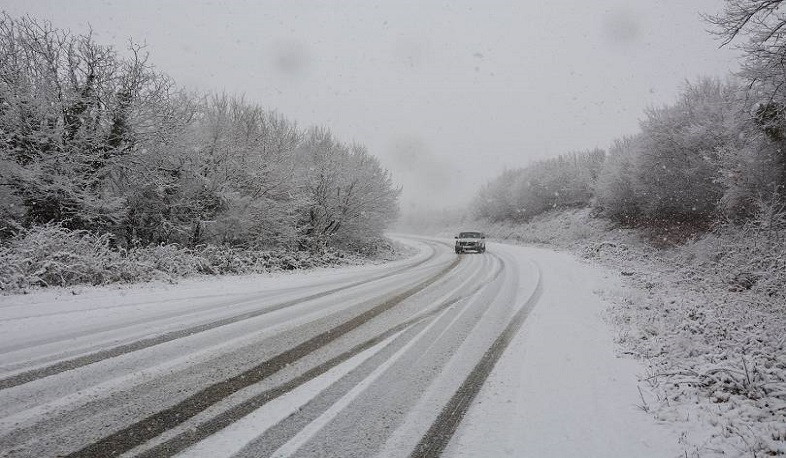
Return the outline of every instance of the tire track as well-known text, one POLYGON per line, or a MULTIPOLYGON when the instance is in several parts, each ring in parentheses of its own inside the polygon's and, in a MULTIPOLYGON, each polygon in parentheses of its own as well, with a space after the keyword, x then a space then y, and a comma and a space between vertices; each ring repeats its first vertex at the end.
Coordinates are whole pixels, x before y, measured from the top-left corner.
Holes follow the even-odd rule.
POLYGON ((446 447, 472 403, 498 361, 520 329, 528 315, 542 294, 542 284, 539 269, 537 287, 532 294, 520 307, 509 323, 484 354, 458 389, 444 407, 437 418, 422 438, 410 456, 412 458, 424 458, 440 456, 446 447))
MULTIPOLYGON (((188 354, 173 352, 170 345, 181 346, 177 341, 145 351, 164 363, 162 367, 182 355, 184 364, 157 371, 158 365, 139 367, 133 364, 120 373, 116 369, 127 364, 126 360, 110 361, 67 373, 7 391, 12 401, 21 396, 35 403, 34 407, 21 410, 0 422, 0 450, 14 450, 17 456, 37 456, 56 452, 62 456, 177 402, 209 385, 228 378, 296 346, 314 336, 338 325, 429 278, 454 258, 442 250, 437 260, 415 270, 362 288, 357 294, 352 291, 329 297, 307 310, 313 317, 300 321, 298 312, 281 322, 284 328, 270 334, 253 322, 243 326, 244 345, 222 349, 220 337, 203 346, 201 337, 197 346, 188 345, 211 357, 202 360, 188 359, 188 354), (102 375, 104 366, 129 382, 119 382, 116 387, 127 386, 122 389, 103 389, 94 392, 90 374, 102 375), (44 397, 54 389, 64 389, 71 395, 50 398, 42 403, 36 401, 38 392, 44 397), (323 313, 322 303, 338 311, 328 314, 323 313), (86 390, 77 390, 83 379, 89 383, 86 390), (292 319, 302 322, 293 328, 286 325, 292 319), (45 387, 63 381, 61 388, 45 387), (171 389, 175 398, 165 395, 171 389), (51 446, 33 444, 50 442, 51 446)), ((297 362, 297 374, 293 374, 294 367, 275 374, 275 382, 264 381, 265 389, 277 385, 348 348, 358 340, 374 334, 365 332, 340 348, 332 345, 318 351, 325 357, 308 356, 309 363, 297 362)), ((404 314, 397 311, 390 312, 403 319, 393 321, 374 319, 375 333, 420 311, 408 305, 404 314)), ((196 419, 203 419, 223 409, 218 405, 196 419)), ((464 271, 468 263, 461 263, 454 272, 464 271)), ((236 335, 233 329, 228 329, 218 335, 236 335)), ((122 357, 137 360, 137 353, 122 357)), ((168 431, 165 437, 171 437, 174 431, 168 431)))
POLYGON ((259 382, 301 358, 330 343, 431 285, 454 269, 461 260, 457 257, 453 262, 436 274, 406 291, 358 315, 351 319, 257 365, 237 375, 211 385, 193 394, 175 405, 160 411, 109 435, 68 455, 68 457, 98 457, 117 456, 134 448, 181 424, 238 391, 259 382))
MULTIPOLYGON (((386 370, 397 367, 393 372, 397 380, 408 383, 415 379, 420 383, 429 384, 421 376, 425 367, 432 364, 419 358, 451 331, 458 320, 463 319, 469 322, 474 322, 474 318, 470 318, 466 312, 479 312, 482 316, 488 309, 485 302, 456 305, 449 315, 442 314, 442 310, 464 300, 471 300, 482 289, 494 286, 494 282, 501 275, 502 269, 499 265, 497 269, 467 292, 461 292, 459 296, 444 303, 434 311, 441 314, 437 319, 442 321, 429 324, 430 331, 427 335, 411 336, 420 340, 415 348, 408 341, 401 343, 400 347, 410 347, 405 354, 392 349, 386 358, 382 358, 381 353, 353 370, 299 409, 296 413, 267 429, 245 446, 234 457, 254 457, 279 456, 284 446, 291 453, 292 441, 305 440, 298 438, 302 431, 313 428, 313 422, 323 422, 325 428, 333 419, 324 419, 325 416, 335 415, 336 404, 355 402, 351 393, 377 389, 371 386, 360 388, 361 385, 370 384, 369 378, 378 378, 380 369, 386 370), (400 361, 390 361, 391 357, 400 361)), ((380 439, 392 431, 399 414, 406 410, 406 403, 397 405, 392 411, 389 405, 384 405, 386 413, 382 421, 385 425, 376 424, 373 430, 381 434, 380 439)), ((329 454, 333 456, 343 456, 348 450, 331 450, 330 452, 323 450, 322 454, 329 454)), ((471 325, 463 335, 451 333, 451 337, 457 337, 460 343, 471 331, 471 325)), ((373 455, 369 450, 354 451, 355 456, 373 455)), ((411 389, 413 403, 421 394, 418 389, 411 389)), ((314 447, 309 451, 299 451, 296 455, 312 456, 314 447)), ((374 418, 369 418, 367 422, 374 422, 374 418)))
MULTIPOLYGON (((405 321, 353 347, 349 350, 313 368, 289 381, 277 387, 265 391, 195 426, 190 427, 176 436, 144 451, 136 456, 144 458, 171 457, 213 434, 225 428, 277 398, 284 395, 362 352, 380 343, 392 336, 409 328, 414 327, 424 321, 441 313, 458 302, 472 296, 483 287, 485 282, 492 283, 499 275, 502 269, 497 269, 490 277, 479 285, 463 295, 444 300, 440 304, 405 321)), ((403 335, 387 346, 403 346, 408 342, 411 336, 403 335)))
MULTIPOLYGON (((255 411, 274 399, 284 395, 364 351, 369 349, 390 337, 411 327, 414 332, 418 329, 418 325, 456 302, 455 300, 437 309, 391 328, 386 331, 315 367, 286 383, 272 389, 265 391, 238 405, 231 408, 193 428, 189 429, 170 439, 137 455, 140 458, 148 458, 171 457, 255 411)), ((400 340, 404 343, 409 340, 407 335, 401 335, 400 340)), ((399 342, 393 341, 398 346, 399 342)))
POLYGON ((256 310, 239 314, 219 320, 201 324, 143 339, 69 359, 42 367, 21 372, 12 376, 0 379, 0 390, 7 389, 70 370, 75 369, 105 360, 158 345, 195 334, 225 326, 271 313, 301 303, 317 299, 379 280, 402 272, 402 271, 415 268, 435 258, 439 253, 432 248, 432 254, 427 258, 413 265, 404 267, 391 273, 387 273, 330 290, 256 310))

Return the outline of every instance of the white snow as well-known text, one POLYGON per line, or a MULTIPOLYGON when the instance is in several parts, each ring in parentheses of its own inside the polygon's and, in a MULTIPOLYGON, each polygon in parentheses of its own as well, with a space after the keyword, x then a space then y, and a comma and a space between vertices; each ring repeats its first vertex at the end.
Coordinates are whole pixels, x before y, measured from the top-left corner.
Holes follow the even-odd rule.
POLYGON ((608 302, 608 314, 619 350, 640 359, 644 367, 642 387, 652 389, 652 398, 647 398, 650 414, 677 430, 685 456, 696 458, 711 456, 753 456, 786 455, 786 351, 783 286, 786 281, 784 231, 773 219, 762 225, 724 225, 682 245, 658 249, 647 241, 647 231, 625 228, 593 215, 592 208, 560 210, 537 216, 528 224, 499 223, 477 225, 493 237, 517 243, 535 244, 565 250, 624 275, 618 285, 610 281, 599 289, 608 302))
MULTIPOLYGON (((430 332, 439 319, 435 319, 412 339, 372 372, 367 378, 353 388, 326 411, 294 437, 274 452, 272 456, 276 458, 283 458, 293 456, 299 448, 303 445, 336 416, 373 383, 385 374, 387 370, 407 352, 415 346, 423 336, 430 332)), ((446 308, 440 315, 446 314, 450 308, 446 308)))
POLYGON ((532 259, 543 270, 544 286, 543 295, 514 341, 500 360, 462 423, 447 451, 447 456, 470 457, 516 456, 659 457, 679 456, 681 452, 676 434, 636 406, 643 404, 636 383, 643 368, 633 360, 616 358, 610 328, 602 319, 604 304, 592 291, 615 280, 601 268, 580 263, 570 256, 548 250, 493 244, 493 249, 509 251, 523 261, 532 259))
POLYGON ((406 330, 402 330, 370 348, 356 355, 339 365, 329 370, 322 376, 305 383, 285 395, 275 399, 230 426, 176 455, 182 458, 193 457, 211 457, 215 458, 232 456, 267 429, 273 426, 295 412, 335 382, 380 351, 406 330))
MULTIPOLYGON (((611 329, 600 317, 605 306, 595 291, 613 284, 617 278, 599 267, 584 264, 569 255, 541 249, 489 243, 490 252, 499 252, 518 267, 502 270, 505 276, 519 275, 518 288, 502 288, 502 299, 510 302, 510 315, 533 292, 537 271, 541 271, 543 293, 523 327, 486 382, 446 451, 448 456, 561 456, 604 457, 681 456, 677 435, 641 409, 646 406, 636 384, 642 369, 634 360, 616 358, 611 329)), ((329 269, 285 275, 189 280, 178 286, 149 284, 132 287, 84 288, 75 296, 67 290, 42 291, 28 296, 7 296, 0 299, 0 366, 25 365, 25 358, 12 358, 11 347, 35 342, 42 336, 17 325, 45 323, 50 315, 62 318, 61 329, 52 326, 43 336, 57 341, 63 338, 65 330, 90 336, 96 326, 120 324, 131 317, 159 317, 163 311, 176 312, 199 307, 204 301, 206 311, 230 315, 242 310, 242 304, 228 305, 225 311, 206 307, 225 296, 229 302, 262 297, 274 291, 282 301, 290 294, 303 294, 303 287, 319 291, 383 273, 429 256, 423 248, 415 258, 381 266, 329 269), (83 321, 89 315, 95 322, 83 321)), ((278 423, 388 344, 392 337, 267 405, 186 451, 185 456, 226 456, 235 453, 269 427, 278 423)), ((484 319, 453 359, 433 384, 444 387, 451 367, 466 366, 467 356, 482 354, 505 315, 484 319)), ((336 416, 377 376, 397 359, 393 357, 280 450, 283 456, 294 451, 336 416)), ((469 280, 461 280, 428 304, 435 304, 462 292, 469 280)), ((141 366, 147 371, 164 369, 174 361, 164 358, 141 366)), ((472 278, 487 277, 497 264, 487 262, 473 264, 482 267, 472 278)), ((114 339, 127 340, 139 337, 143 332, 125 329, 114 339)), ((407 272, 409 278, 425 277, 430 264, 407 272)), ((80 394, 65 390, 63 402, 79 403, 80 394)), ((22 416, 40 412, 34 405, 20 404, 22 416)), ((95 394, 103 387, 97 377, 95 384, 81 389, 95 394)), ((415 431, 406 432, 407 440, 426 431, 419 422, 415 431)), ((390 454, 409 453, 391 443, 390 454)), ((163 332, 162 321, 146 332, 163 332)), ((107 340, 99 338, 89 344, 99 347, 107 340)), ((212 314, 190 318, 196 321, 212 318, 212 314)), ((207 339, 211 332, 184 341, 207 339)), ((183 356, 197 357, 196 347, 183 356)), ((43 411, 59 405, 56 398, 43 411)), ((414 423, 402 425, 399 430, 412 429, 414 423)), ((305 309, 301 313, 326 313, 324 308, 321 312, 305 309)), ((119 389, 109 377, 110 390, 119 389)), ((289 316, 287 322, 299 322, 298 318, 289 316)), ((385 287, 387 278, 375 287, 385 287)), ((145 375, 141 372, 127 378, 145 375)))
POLYGON ((187 324, 197 324, 257 308, 261 299, 283 301, 296 297, 301 297, 310 290, 317 292, 378 275, 423 259, 429 253, 422 249, 414 258, 379 265, 336 268, 320 268, 309 271, 283 272, 260 275, 191 278, 177 284, 153 283, 134 285, 114 285, 98 287, 54 288, 23 295, 0 296, 0 375, 6 376, 20 369, 117 345, 176 329, 181 329, 187 324), (68 340, 67 350, 61 343, 68 340))

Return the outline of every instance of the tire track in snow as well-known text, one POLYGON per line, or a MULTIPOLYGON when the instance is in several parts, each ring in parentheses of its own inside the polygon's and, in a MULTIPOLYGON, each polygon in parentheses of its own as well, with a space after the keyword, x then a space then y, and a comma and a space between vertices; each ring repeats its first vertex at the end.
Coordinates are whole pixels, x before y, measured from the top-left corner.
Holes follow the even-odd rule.
MULTIPOLYGON (((455 309, 454 316, 447 316, 445 322, 437 323, 445 316, 445 312, 459 302, 470 299, 483 289, 492 284, 502 272, 501 265, 494 272, 469 291, 456 295, 472 281, 472 277, 438 301, 439 305, 430 311, 429 315, 440 314, 429 325, 399 345, 400 349, 392 349, 386 359, 379 361, 368 361, 361 367, 356 368, 347 376, 313 399, 294 414, 268 429, 243 448, 235 457, 286 456, 293 454, 352 402, 407 352, 411 353, 416 343, 427 344, 425 351, 421 346, 417 348, 418 353, 423 354, 452 327, 459 318, 473 307, 470 303, 455 309), (435 333, 437 324, 440 331, 435 333)), ((152 458, 153 454, 145 457, 152 458)))
POLYGON ((542 285, 540 273, 538 268, 538 279, 536 288, 530 296, 520 307, 509 323, 487 350, 445 406, 410 456, 412 458, 424 458, 440 456, 448 444, 466 413, 499 359, 520 329, 528 315, 542 294, 542 285))
POLYGON ((259 382, 301 358, 332 342, 429 286, 452 271, 462 259, 457 257, 453 262, 436 274, 412 288, 360 314, 353 318, 243 372, 237 375, 211 385, 192 395, 175 405, 160 411, 103 438, 67 456, 72 457, 96 457, 117 456, 134 448, 181 424, 238 391, 259 382))
MULTIPOLYGON (((97 440, 179 401, 209 385, 225 379, 300 344, 311 337, 334 327, 427 279, 439 269, 443 268, 454 258, 452 254, 446 256, 443 249, 437 260, 429 265, 383 281, 384 285, 372 284, 357 292, 366 299, 355 304, 355 299, 333 296, 321 301, 341 309, 337 313, 304 322, 296 328, 282 330, 281 338, 270 342, 276 349, 271 349, 263 340, 275 338, 268 334, 241 347, 230 346, 229 350, 209 351, 209 347, 197 346, 213 357, 202 361, 192 361, 179 369, 148 372, 147 366, 138 368, 129 367, 119 375, 134 383, 127 384, 127 389, 93 392, 91 374, 101 375, 101 365, 113 370, 124 361, 113 360, 42 380, 44 384, 51 385, 62 379, 66 387, 74 383, 81 386, 83 379, 90 385, 83 390, 69 391, 71 400, 67 402, 61 397, 40 403, 0 422, 0 449, 13 450, 17 456, 39 456, 56 452, 62 456, 97 440), (353 300, 353 306, 340 305, 347 300, 353 300), (131 411, 123 406, 129 403, 135 407, 131 411), (171 390, 175 398, 165 396, 171 390), (52 446, 42 445, 44 441, 51 442, 52 446)), ((309 354, 307 367, 298 360, 296 374, 292 374, 292 368, 275 374, 275 383, 265 380, 265 389, 278 385, 351 346, 347 344, 341 347, 330 345, 318 351, 331 353, 316 360, 309 354)), ((221 403, 188 423, 195 423, 214 415, 246 395, 241 394, 221 403)), ((38 397, 27 390, 39 390, 38 382, 8 390, 9 396, 18 397, 17 392, 33 401, 38 397)), ((321 315, 322 304, 309 308, 311 315, 321 315)), ((374 320, 376 329, 395 321, 374 320)), ((180 353, 172 353, 168 345, 162 349, 178 359, 180 353)), ((150 367, 163 367, 173 360, 165 355, 165 364, 150 367)), ((235 335, 233 329, 226 329, 222 335, 235 335)), ((407 306, 409 316, 418 311, 407 306)), ((164 436, 171 437, 178 431, 168 431, 164 436)), ((463 263, 454 272, 465 269, 467 263, 463 263)), ((50 390, 45 388, 40 393, 45 396, 50 390)), ((146 351, 157 353, 158 346, 146 351)), ((135 352, 125 357, 136 358, 135 352)), ((149 445, 165 438, 159 437, 149 445)), ((351 345, 360 341, 356 337, 351 345)), ((264 388, 251 388, 257 392, 264 388)), ((348 295, 354 297, 353 289, 348 295)), ((400 317, 400 312, 391 312, 400 317)))
POLYGON ((329 295, 376 281, 417 267, 433 259, 438 255, 438 251, 432 248, 432 254, 427 258, 411 266, 406 266, 392 272, 383 274, 364 280, 323 292, 243 313, 222 319, 138 340, 125 344, 62 361, 42 367, 21 372, 6 378, 0 379, 0 390, 6 389, 21 385, 43 378, 105 360, 158 345, 185 337, 267 314, 305 302, 325 297, 329 295))
POLYGON ((400 360, 402 356, 410 350, 430 331, 439 323, 439 317, 448 311, 447 307, 437 318, 423 328, 396 351, 388 358, 376 367, 354 386, 341 396, 315 418, 310 421, 301 429, 295 433, 269 456, 288 457, 296 453, 299 448, 307 442, 329 422, 341 413, 355 398, 372 384, 384 375, 387 370, 400 360))
MULTIPOLYGON (((388 330, 315 367, 279 386, 261 393, 192 428, 186 430, 178 435, 139 454, 137 458, 148 458, 171 457, 213 434, 223 429, 275 399, 286 394, 307 382, 312 380, 353 357, 375 346, 398 333, 403 333, 410 328, 415 329, 417 325, 437 314, 458 301, 458 298, 436 309, 415 317, 388 330)), ((406 343, 408 337, 403 334, 400 338, 406 343)))

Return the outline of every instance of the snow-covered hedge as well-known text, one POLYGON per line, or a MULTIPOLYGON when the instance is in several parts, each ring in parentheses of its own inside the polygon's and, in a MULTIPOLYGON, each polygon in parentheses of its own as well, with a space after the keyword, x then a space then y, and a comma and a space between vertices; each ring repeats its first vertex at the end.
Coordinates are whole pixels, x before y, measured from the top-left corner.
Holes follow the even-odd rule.
POLYGON ((52 225, 28 231, 25 235, 11 240, 10 244, 0 249, 0 287, 4 291, 19 291, 34 285, 39 286, 82 284, 99 284, 139 277, 141 272, 137 271, 133 262, 129 262, 119 253, 111 250, 109 235, 95 236, 83 231, 71 231, 52 225))
POLYGON ((0 291, 7 293, 22 292, 32 287, 67 286, 83 284, 98 285, 120 282, 125 283, 155 280, 172 280, 182 277, 201 274, 244 274, 309 268, 358 263, 370 257, 387 258, 393 256, 394 248, 386 241, 369 242, 361 252, 342 251, 326 248, 314 251, 252 250, 208 245, 190 249, 171 244, 123 250, 114 249, 109 235, 96 235, 86 231, 65 229, 57 224, 32 228, 0 248, 0 291))

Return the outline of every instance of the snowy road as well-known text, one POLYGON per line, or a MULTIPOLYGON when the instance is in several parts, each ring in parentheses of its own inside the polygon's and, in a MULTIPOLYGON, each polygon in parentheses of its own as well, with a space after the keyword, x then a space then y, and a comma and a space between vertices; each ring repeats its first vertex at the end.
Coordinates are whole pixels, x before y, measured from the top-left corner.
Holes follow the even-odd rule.
POLYGON ((388 264, 263 277, 244 277, 185 282, 181 285, 88 290, 78 295, 49 292, 0 299, 0 450, 3 456, 305 456, 350 456, 521 455, 523 450, 554 455, 582 451, 582 456, 669 456, 676 454, 668 434, 635 408, 635 367, 613 358, 608 332, 597 316, 599 305, 587 280, 573 278, 585 267, 553 252, 492 244, 484 255, 455 255, 449 243, 426 239, 407 239, 418 248, 417 256, 388 264), (592 446, 583 438, 566 442, 559 425, 549 429, 526 411, 551 421, 546 403, 560 410, 570 428, 586 428, 586 436, 610 435, 592 446), (535 370, 553 378, 555 369, 573 379, 556 383, 561 388, 527 398, 531 384, 523 374, 535 370), (573 390, 594 389, 612 391, 611 399, 559 402, 573 390), (561 351, 598 361, 573 364, 555 361, 561 351), (533 311, 542 327, 529 330, 527 316, 533 311), (540 358, 525 358, 527 345, 541 349, 540 358), (537 437, 518 434, 524 425, 539 432, 537 437), (561 293, 558 306, 543 306, 561 293), (490 435, 483 425, 494 425, 490 435))

